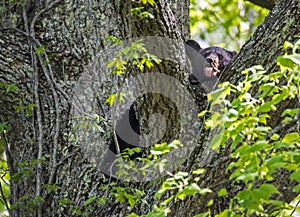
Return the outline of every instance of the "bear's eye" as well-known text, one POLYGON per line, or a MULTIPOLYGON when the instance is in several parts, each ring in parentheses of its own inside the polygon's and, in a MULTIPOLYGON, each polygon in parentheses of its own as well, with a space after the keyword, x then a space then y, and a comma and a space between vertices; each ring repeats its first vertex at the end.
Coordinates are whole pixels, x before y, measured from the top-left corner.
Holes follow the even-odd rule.
POLYGON ((210 64, 214 62, 215 61, 211 58, 208 58, 206 59, 209 64, 210 62, 210 64))

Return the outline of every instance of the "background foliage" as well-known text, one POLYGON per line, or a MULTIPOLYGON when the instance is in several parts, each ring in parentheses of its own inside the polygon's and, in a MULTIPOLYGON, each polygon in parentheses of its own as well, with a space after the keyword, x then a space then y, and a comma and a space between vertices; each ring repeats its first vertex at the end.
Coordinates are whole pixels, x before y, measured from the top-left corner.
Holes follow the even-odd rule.
POLYGON ((235 0, 231 1, 229 0, 221 1, 213 0, 203 1, 191 0, 190 13, 191 34, 194 39, 202 41, 203 46, 218 46, 234 50, 239 50, 246 40, 250 38, 251 35, 257 26, 259 24, 263 21, 264 17, 268 14, 268 10, 243 0, 235 0))

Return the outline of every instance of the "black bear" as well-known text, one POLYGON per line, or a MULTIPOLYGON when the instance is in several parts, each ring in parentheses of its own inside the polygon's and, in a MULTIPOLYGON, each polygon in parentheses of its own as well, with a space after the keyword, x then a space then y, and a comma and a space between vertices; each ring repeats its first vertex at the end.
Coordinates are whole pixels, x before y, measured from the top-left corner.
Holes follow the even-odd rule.
POLYGON ((225 67, 238 52, 233 51, 229 51, 225 49, 218 47, 212 46, 214 47, 209 47, 202 49, 197 41, 191 40, 187 40, 185 44, 186 55, 190 61, 192 69, 192 73, 189 77, 189 82, 192 84, 198 84, 201 82, 212 80, 217 78, 225 67))
MULTIPOLYGON (((136 112, 134 110, 133 103, 128 110, 126 110, 122 116, 117 122, 115 126, 115 134, 116 138, 112 139, 109 145, 109 149, 115 154, 118 154, 118 152, 123 153, 125 149, 129 148, 130 149, 138 147, 140 140, 139 135, 140 137, 140 129, 139 122, 136 116, 136 112), (118 144, 114 144, 116 139, 118 144), (117 146, 119 150, 117 152, 117 146)), ((131 159, 138 158, 136 157, 141 157, 141 154, 137 153, 135 153, 129 158, 131 159)))
MULTIPOLYGON (((130 154, 130 151, 126 151, 127 148, 131 149, 139 147, 140 141, 140 127, 138 119, 137 119, 133 104, 127 109, 117 121, 116 121, 113 134, 110 140, 108 145, 108 149, 105 154, 103 159, 98 159, 102 161, 99 162, 101 171, 110 176, 116 177, 117 172, 119 169, 118 162, 116 161, 117 157, 117 154, 122 154, 123 157, 124 153, 130 154)), ((142 157, 142 153, 136 151, 124 159, 128 160, 133 160, 137 158, 142 157)))
MULTIPOLYGON (((192 69, 192 73, 189 77, 189 82, 192 84, 198 84, 203 81, 207 81, 212 80, 217 78, 225 67, 230 61, 237 53, 229 51, 219 47, 210 47, 202 49, 196 41, 192 40, 185 41, 185 48, 187 56, 190 61, 192 69)), ((110 140, 109 146, 109 150, 101 166, 102 171, 109 171, 113 173, 118 170, 117 165, 114 164, 116 158, 116 154, 120 153, 124 153, 124 149, 138 147, 140 142, 140 125, 135 113, 133 103, 128 110, 124 112, 121 117, 117 122, 114 131, 115 138, 110 140), (117 145, 115 141, 117 141, 117 145)), ((142 156, 143 151, 139 153, 134 153, 133 155, 129 156, 129 160, 132 160, 142 156)))

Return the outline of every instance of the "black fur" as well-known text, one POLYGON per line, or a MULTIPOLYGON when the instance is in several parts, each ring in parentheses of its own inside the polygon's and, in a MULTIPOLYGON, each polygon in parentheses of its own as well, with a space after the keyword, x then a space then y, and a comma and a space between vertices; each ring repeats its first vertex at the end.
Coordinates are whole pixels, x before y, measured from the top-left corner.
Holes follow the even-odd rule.
POLYGON ((196 41, 192 40, 185 41, 185 46, 186 54, 191 63, 192 71, 191 75, 189 76, 189 80, 191 84, 198 84, 201 82, 212 80, 216 79, 221 73, 224 69, 226 65, 228 65, 231 60, 238 52, 233 51, 229 51, 225 49, 219 47, 215 47, 215 46, 202 49, 196 41))
MULTIPOLYGON (((133 148, 138 147, 140 141, 139 137, 140 133, 140 129, 139 122, 136 116, 134 109, 132 104, 129 109, 124 113, 119 121, 117 121, 115 129, 116 136, 118 143, 119 148, 121 153, 127 148, 133 148)), ((115 139, 112 139, 110 145, 109 143, 109 148, 114 154, 118 154, 114 140, 115 139)), ((141 156, 139 153, 135 153, 135 154, 129 157, 133 159, 141 156)))

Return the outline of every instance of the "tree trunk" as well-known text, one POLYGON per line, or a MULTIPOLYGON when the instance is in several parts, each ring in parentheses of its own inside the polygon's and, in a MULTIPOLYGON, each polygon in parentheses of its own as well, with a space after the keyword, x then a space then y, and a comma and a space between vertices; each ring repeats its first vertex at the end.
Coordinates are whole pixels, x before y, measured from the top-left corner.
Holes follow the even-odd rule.
MULTIPOLYGON (((14 84, 19 88, 6 94, 4 89, 1 93, 2 110, 1 115, 1 122, 7 122, 9 126, 5 135, 7 142, 7 155, 10 171, 12 176, 10 202, 12 206, 10 212, 11 216, 57 216, 84 215, 103 216, 124 215, 127 211, 127 204, 115 205, 113 199, 104 206, 95 204, 94 210, 84 205, 85 201, 94 196, 103 197, 108 193, 99 188, 109 182, 109 178, 101 173, 84 152, 78 141, 74 140, 78 135, 74 135, 73 117, 72 109, 77 106, 73 103, 74 86, 76 91, 76 83, 93 57, 111 45, 103 39, 110 35, 123 39, 145 36, 163 36, 179 40, 188 37, 188 1, 178 2, 157 2, 154 6, 138 4, 131 1, 67 1, 57 0, 52 2, 42 1, 29 1, 25 3, 13 2, 6 6, 12 9, 11 14, 4 13, 2 17, 1 36, 1 71, 0 82, 7 85, 14 84), (141 19, 131 14, 131 9, 142 5, 154 15, 156 19, 141 19)), ((163 73, 162 68, 169 69, 169 73, 173 72, 182 77, 179 73, 179 65, 163 63, 156 69, 163 73)), ((108 97, 110 93, 103 92, 101 96, 102 100, 108 97)), ((151 102, 155 104, 162 100, 153 98, 151 102)), ((180 63, 184 62, 181 54, 175 54, 181 58, 180 63)), ((102 105, 105 111, 109 110, 106 106, 102 105)), ((111 135, 109 130, 106 134, 111 135)))
MULTIPOLYGON (((129 205, 125 203, 120 204, 101 187, 112 181, 106 174, 102 174, 80 144, 80 140, 76 140, 80 133, 74 129, 74 116, 73 109, 78 109, 74 103, 73 99, 80 81, 84 81, 81 76, 97 64, 95 60, 110 48, 110 43, 103 40, 110 35, 123 39, 131 39, 137 37, 158 36, 175 40, 166 55, 172 59, 163 59, 161 64, 154 66, 153 70, 181 81, 172 85, 186 85, 189 96, 196 100, 198 111, 205 110, 205 91, 200 87, 190 87, 187 83, 187 77, 184 66, 184 58, 175 51, 183 52, 181 41, 188 39, 189 30, 188 1, 157 1, 154 6, 140 4, 130 1, 106 1, 70 0, 38 1, 32 0, 25 3, 13 2, 8 5, 11 11, 2 13, 0 40, 0 82, 9 85, 14 84, 19 88, 8 92, 0 88, 1 104, 0 123, 7 122, 9 126, 5 135, 7 146, 7 158, 11 175, 11 190, 10 201, 12 205, 11 216, 124 216, 130 212, 129 205), (130 15, 132 8, 142 7, 153 15, 154 19, 141 19, 135 15, 130 15), (94 196, 105 196, 109 198, 105 206, 94 202, 90 204, 85 202, 94 196)), ((221 79, 236 83, 243 77, 239 72, 250 66, 261 64, 270 72, 276 70, 276 57, 284 52, 282 45, 284 41, 294 42, 299 39, 300 19, 299 1, 282 0, 272 11, 263 24, 259 26, 251 39, 245 44, 240 53, 228 67, 221 79)), ((227 188, 230 197, 244 186, 233 186, 224 172, 229 162, 229 151, 225 150, 219 154, 212 154, 207 157, 207 149, 204 142, 210 134, 204 130, 198 136, 200 147, 195 149, 185 167, 189 170, 200 167, 207 167, 207 173, 201 184, 217 190, 223 187, 227 188)), ((176 105, 169 106, 168 95, 164 98, 152 93, 137 100, 136 108, 142 127, 146 129, 144 120, 148 120, 147 108, 151 107, 154 114, 156 105, 163 110, 164 107, 169 109, 163 115, 173 123, 178 123, 178 114, 169 111, 176 110, 176 105)), ((173 204, 171 216, 190 216, 205 210, 207 201, 214 196, 194 197, 184 202, 173 204)), ((132 185, 144 189, 147 194, 144 198, 149 204, 137 204, 133 211, 140 214, 150 211, 154 202, 153 195, 159 184, 155 181, 132 185)), ((215 214, 228 206, 228 197, 216 201, 211 208, 215 214)), ((159 50, 160 45, 168 46, 169 41, 157 42, 159 46, 155 47, 156 41, 148 40, 148 49, 152 49, 163 56, 163 49, 159 50)), ((100 96, 104 118, 111 109, 103 103, 112 92, 101 91, 100 96)), ((290 188, 285 190, 283 197, 288 200, 292 196, 291 185, 278 182, 279 190, 283 185, 290 188)), ((179 132, 168 127, 165 140, 170 140, 179 132)), ((105 138, 109 140, 109 121, 103 125, 105 138)), ((173 94, 178 102, 185 102, 182 94, 173 94)), ((280 121, 275 114, 271 125, 276 126, 280 121)), ((106 90, 115 90, 115 85, 106 83, 106 90)), ((280 106, 282 110, 291 105, 292 102, 287 102, 280 106)), ((166 85, 167 80, 162 79, 162 86, 166 85)), ((169 88, 169 93, 177 90, 169 88)))

